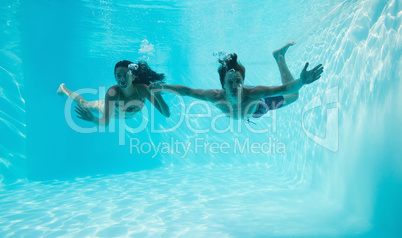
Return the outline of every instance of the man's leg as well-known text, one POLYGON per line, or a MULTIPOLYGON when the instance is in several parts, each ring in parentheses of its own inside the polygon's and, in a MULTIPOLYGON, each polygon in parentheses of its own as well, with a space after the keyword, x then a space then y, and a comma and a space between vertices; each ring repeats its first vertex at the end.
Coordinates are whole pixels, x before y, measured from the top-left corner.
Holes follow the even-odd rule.
MULTIPOLYGON (((287 66, 285 59, 285 54, 287 50, 289 47, 294 45, 296 43, 293 41, 289 41, 291 42, 288 42, 282 47, 274 51, 273 50, 273 55, 277 63, 281 75, 282 83, 286 84, 294 80, 294 79, 290 71, 287 66)), ((298 99, 298 93, 293 93, 295 94, 284 95, 284 102, 282 106, 286 106, 294 102, 298 99)))

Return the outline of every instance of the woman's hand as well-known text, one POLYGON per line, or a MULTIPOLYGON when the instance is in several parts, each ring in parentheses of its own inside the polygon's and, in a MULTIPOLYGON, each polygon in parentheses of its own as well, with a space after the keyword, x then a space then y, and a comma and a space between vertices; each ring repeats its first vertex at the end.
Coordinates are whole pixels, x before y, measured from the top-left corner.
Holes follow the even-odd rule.
POLYGON ((322 64, 320 64, 311 70, 307 72, 307 68, 309 64, 308 61, 305 65, 305 66, 300 75, 300 78, 303 84, 309 84, 319 79, 320 78, 323 71, 323 67, 322 64))
POLYGON ((163 89, 163 87, 161 83, 157 82, 153 83, 148 86, 148 89, 151 94, 160 93, 163 89))
POLYGON ((79 116, 76 116, 79 118, 83 120, 84 120, 88 121, 93 122, 95 121, 95 117, 92 112, 88 109, 87 108, 83 108, 83 107, 79 105, 75 107, 76 109, 77 114, 79 114, 79 116))

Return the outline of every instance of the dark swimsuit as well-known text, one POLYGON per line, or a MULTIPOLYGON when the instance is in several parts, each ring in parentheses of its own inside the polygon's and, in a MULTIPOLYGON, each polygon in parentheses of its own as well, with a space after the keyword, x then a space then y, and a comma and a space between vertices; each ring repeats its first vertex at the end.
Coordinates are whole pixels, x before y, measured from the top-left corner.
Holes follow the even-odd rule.
POLYGON ((261 98, 259 102, 258 101, 257 109, 253 115, 252 116, 253 118, 257 118, 261 117, 265 114, 270 110, 274 110, 279 108, 283 106, 284 102, 284 97, 282 96, 274 96, 276 97, 271 97, 261 98))

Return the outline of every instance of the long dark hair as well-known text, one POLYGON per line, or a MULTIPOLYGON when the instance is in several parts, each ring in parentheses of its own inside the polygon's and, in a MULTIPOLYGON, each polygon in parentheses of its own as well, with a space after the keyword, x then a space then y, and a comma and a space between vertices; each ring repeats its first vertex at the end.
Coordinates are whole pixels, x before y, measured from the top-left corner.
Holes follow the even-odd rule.
POLYGON ((245 67, 238 62, 237 59, 237 54, 235 53, 231 53, 233 54, 226 55, 228 56, 222 59, 218 59, 218 60, 221 65, 218 69, 219 77, 220 75, 220 81, 223 89, 224 83, 224 81, 226 73, 230 70, 233 69, 240 72, 244 80, 245 78, 245 67))
MULTIPOLYGON (((138 66, 133 69, 130 69, 134 75, 138 77, 138 79, 134 81, 133 80, 133 84, 144 84, 149 85, 154 82, 164 82, 165 78, 165 74, 159 74, 152 70, 149 66, 145 61, 139 61, 135 64, 138 66)), ((117 68, 122 67, 128 68, 129 65, 134 63, 132 62, 127 60, 123 60, 118 62, 115 66, 114 73, 116 73, 117 68)))

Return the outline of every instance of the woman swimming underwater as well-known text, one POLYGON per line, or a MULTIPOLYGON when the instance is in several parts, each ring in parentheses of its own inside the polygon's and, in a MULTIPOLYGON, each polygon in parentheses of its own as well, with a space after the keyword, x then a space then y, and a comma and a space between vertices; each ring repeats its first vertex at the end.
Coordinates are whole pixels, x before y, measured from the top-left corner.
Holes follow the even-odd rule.
POLYGON ((108 89, 104 100, 94 101, 88 102, 80 95, 68 89, 63 82, 57 92, 60 95, 65 94, 74 100, 78 105, 75 110, 78 114, 77 118, 92 122, 97 125, 107 127, 112 116, 122 119, 126 119, 133 118, 136 113, 142 110, 142 109, 147 98, 166 118, 170 116, 169 108, 159 93, 151 94, 147 86, 155 82, 163 82, 164 78, 164 74, 158 74, 151 69, 146 62, 139 62, 136 64, 130 61, 124 60, 119 62, 115 65, 114 74, 117 84, 108 89), (103 113, 101 118, 94 116, 94 113, 101 115, 103 113))

